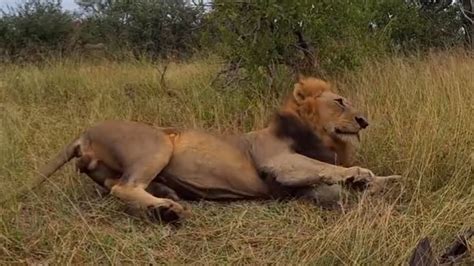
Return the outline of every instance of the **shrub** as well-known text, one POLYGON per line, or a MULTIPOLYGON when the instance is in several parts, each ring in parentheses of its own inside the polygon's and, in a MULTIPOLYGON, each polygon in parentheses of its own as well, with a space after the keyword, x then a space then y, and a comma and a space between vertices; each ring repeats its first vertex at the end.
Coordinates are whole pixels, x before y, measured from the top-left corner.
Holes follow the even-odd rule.
POLYGON ((207 18, 211 23, 210 30, 218 33, 210 36, 215 38, 207 41, 218 53, 229 61, 251 70, 282 64, 290 67, 297 72, 310 72, 321 75, 325 72, 335 72, 356 67, 367 57, 374 57, 394 52, 415 52, 432 48, 447 47, 461 42, 459 31, 461 24, 457 6, 449 4, 450 1, 412 1, 390 0, 352 1, 348 0, 332 1, 292 1, 288 0, 242 1, 214 0, 214 8, 207 18))
POLYGON ((7 8, 7 10, 1 10, 2 14, 0 18, 0 50, 4 58, 7 57, 25 57, 31 55, 32 53, 37 54, 49 53, 53 51, 61 53, 72 46, 73 24, 72 24, 74 16, 70 13, 61 9, 61 1, 51 1, 29 0, 14 7, 7 8))

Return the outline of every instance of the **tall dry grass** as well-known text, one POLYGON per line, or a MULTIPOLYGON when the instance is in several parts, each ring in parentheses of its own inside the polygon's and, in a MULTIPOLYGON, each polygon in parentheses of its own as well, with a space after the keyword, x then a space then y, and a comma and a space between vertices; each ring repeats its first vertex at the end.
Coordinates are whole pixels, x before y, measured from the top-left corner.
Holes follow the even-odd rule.
MULTIPOLYGON (((102 197, 88 178, 75 173, 71 164, 56 173, 50 181, 26 197, 0 207, 0 263, 24 262, 29 263, 133 263, 212 264, 231 263, 320 264, 354 264, 393 265, 406 263, 412 249, 421 237, 428 236, 434 240, 436 252, 440 252, 458 231, 474 226, 474 142, 474 58, 461 53, 431 55, 427 58, 398 58, 369 63, 359 71, 335 79, 339 91, 353 100, 370 117, 371 125, 364 135, 359 158, 361 164, 380 174, 401 173, 405 178, 383 195, 371 198, 360 195, 356 207, 344 214, 322 211, 310 205, 297 202, 245 202, 226 204, 203 202, 191 204, 193 216, 178 229, 149 222, 126 214, 124 204, 111 197, 102 197)), ((166 75, 166 86, 161 86, 158 68, 145 60, 127 63, 58 61, 42 66, 0 65, 0 193, 3 197, 15 192, 19 187, 34 182, 36 168, 84 128, 104 119, 131 119, 159 124, 206 128, 217 131, 244 131, 261 127, 278 104, 281 93, 272 93, 265 86, 265 82, 249 83, 224 89, 210 85, 219 67, 216 60, 208 59, 186 64, 172 65, 166 75)), ((282 76, 276 83, 281 92, 288 92, 292 83, 282 76)))

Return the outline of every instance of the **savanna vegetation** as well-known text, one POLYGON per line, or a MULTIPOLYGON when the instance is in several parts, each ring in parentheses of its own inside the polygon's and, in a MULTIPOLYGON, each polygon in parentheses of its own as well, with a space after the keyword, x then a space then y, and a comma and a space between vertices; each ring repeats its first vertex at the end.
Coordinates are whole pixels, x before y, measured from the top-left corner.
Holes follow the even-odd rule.
POLYGON ((105 119, 127 119, 168 126, 197 127, 216 132, 242 132, 263 127, 292 86, 295 72, 311 73, 331 81, 340 93, 350 99, 369 116, 371 124, 363 134, 357 163, 380 174, 401 174, 403 179, 394 183, 381 195, 370 196, 354 192, 347 202, 353 207, 341 213, 321 210, 312 205, 296 201, 219 203, 203 201, 190 203, 193 215, 178 228, 149 221, 128 209, 124 203, 102 193, 90 179, 75 172, 72 165, 68 165, 41 186, 19 197, 0 203, 0 264, 69 264, 129 263, 138 264, 240 264, 395 265, 406 264, 417 242, 426 235, 432 238, 435 254, 442 252, 458 232, 474 227, 474 57, 471 49, 472 1, 208 1, 202 2, 174 1, 80 1, 81 13, 71 13, 60 8, 60 1, 30 1, 4 11, 0 23, 0 200, 15 194, 20 188, 32 186, 38 178, 36 169, 74 136, 90 125, 105 119))

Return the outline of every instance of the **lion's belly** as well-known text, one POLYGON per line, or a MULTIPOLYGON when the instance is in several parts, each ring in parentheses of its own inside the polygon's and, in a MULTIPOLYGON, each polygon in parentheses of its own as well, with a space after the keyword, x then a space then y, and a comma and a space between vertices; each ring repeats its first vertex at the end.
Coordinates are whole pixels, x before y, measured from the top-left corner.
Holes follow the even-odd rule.
POLYGON ((261 180, 255 168, 249 158, 242 153, 238 148, 214 136, 205 133, 197 132, 186 132, 181 134, 175 139, 174 152, 168 165, 160 174, 160 180, 176 191, 180 197, 187 199, 195 199, 199 198, 210 199, 233 199, 267 197, 268 191, 266 184, 261 180))

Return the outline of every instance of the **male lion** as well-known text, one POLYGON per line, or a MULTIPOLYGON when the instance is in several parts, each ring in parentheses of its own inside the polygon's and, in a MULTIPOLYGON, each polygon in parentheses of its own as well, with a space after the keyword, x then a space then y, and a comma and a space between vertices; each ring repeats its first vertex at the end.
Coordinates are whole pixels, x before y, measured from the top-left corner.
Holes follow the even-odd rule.
POLYGON ((137 207, 147 209, 155 217, 170 221, 185 217, 188 211, 176 201, 199 199, 219 200, 224 199, 255 199, 293 197, 309 199, 322 204, 328 201, 336 201, 339 190, 337 183, 360 182, 370 185, 379 183, 384 177, 376 177, 370 170, 352 165, 353 144, 359 141, 359 131, 368 126, 367 119, 356 110, 348 100, 332 92, 328 83, 318 79, 301 77, 294 87, 293 92, 266 128, 237 136, 218 136, 195 130, 181 130, 174 128, 161 128, 137 122, 121 121, 106 121, 88 129, 73 141, 48 164, 39 171, 46 179, 72 158, 77 157, 76 165, 79 171, 86 174, 117 197, 137 207))

